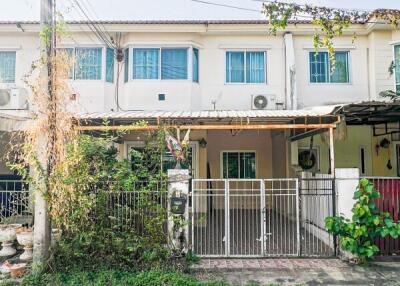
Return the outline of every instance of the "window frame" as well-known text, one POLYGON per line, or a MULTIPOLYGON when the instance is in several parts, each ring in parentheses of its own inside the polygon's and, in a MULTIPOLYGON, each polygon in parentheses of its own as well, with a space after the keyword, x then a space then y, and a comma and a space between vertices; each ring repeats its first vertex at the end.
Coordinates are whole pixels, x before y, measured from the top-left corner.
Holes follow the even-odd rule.
POLYGON ((1 78, 0 81, 0 85, 6 86, 4 85, 13 86, 16 84, 17 80, 17 49, 8 49, 0 48, 0 53, 3 52, 10 53, 14 53, 15 58, 14 61, 14 76, 13 74, 14 80, 11 82, 9 82, 1 81, 1 78))
MULTIPOLYGON (((72 56, 74 57, 73 61, 72 70, 71 68, 72 77, 69 77, 68 80, 73 81, 84 82, 88 81, 89 82, 96 82, 103 81, 112 84, 112 83, 106 81, 106 47, 102 46, 95 46, 84 45, 80 46, 61 46, 56 49, 63 50, 72 50, 72 56), (76 53, 76 49, 101 49, 101 72, 100 79, 76 79, 75 76, 75 67, 77 63, 75 57, 76 53)), ((114 60, 114 69, 115 67, 115 58, 114 60)), ((115 77, 114 80, 115 82, 115 77)))
MULTIPOLYGON (((245 179, 250 180, 259 178, 258 177, 258 155, 256 150, 221 150, 220 153, 220 178, 223 179, 245 179), (224 164, 223 159, 224 153, 238 153, 236 154, 243 153, 254 153, 255 159, 255 177, 253 178, 224 178, 224 164)), ((240 165, 239 167, 239 176, 240 174, 240 165)))
POLYGON ((224 66, 224 84, 229 85, 268 85, 268 55, 268 51, 264 49, 227 49, 225 50, 224 51, 224 63, 223 68, 224 66), (262 52, 264 55, 264 82, 258 83, 251 83, 247 82, 247 53, 251 53, 252 52, 262 52), (227 79, 227 68, 226 70, 227 60, 226 62, 228 52, 243 52, 244 54, 244 82, 228 82, 227 79))
MULTIPOLYGON (((167 43, 165 44, 154 44, 156 45, 148 44, 128 44, 127 49, 129 49, 129 58, 130 56, 129 65, 129 77, 128 82, 153 82, 157 81, 164 82, 184 82, 188 81, 194 83, 198 83, 193 81, 193 49, 197 49, 200 55, 200 47, 196 45, 192 44, 177 44, 167 43), (187 79, 162 79, 161 72, 162 72, 161 59, 162 49, 187 49, 187 79), (158 62, 158 79, 135 79, 133 74, 134 66, 134 61, 133 57, 134 49, 159 49, 158 62)), ((199 73, 200 75, 200 68, 199 73)))
MULTIPOLYGON (((194 178, 199 178, 199 142, 197 141, 189 141, 189 147, 192 148, 192 170, 194 170, 194 178)), ((129 160, 129 153, 131 148, 141 148, 145 147, 145 141, 125 141, 124 144, 124 155, 125 159, 129 160)), ((162 161, 162 158, 159 159, 162 161)))
MULTIPOLYGON (((348 82, 331 82, 330 67, 329 54, 328 57, 328 73, 327 77, 328 81, 324 82, 312 82, 311 79, 311 70, 310 55, 311 53, 315 53, 316 52, 313 48, 313 50, 307 50, 306 53, 307 68, 308 74, 308 84, 311 85, 352 85, 353 83, 351 64, 351 50, 349 49, 335 49, 335 53, 338 52, 346 52, 347 54, 347 60, 348 78, 348 82)), ((327 53, 327 50, 318 50, 318 53, 327 53)))
POLYGON ((115 49, 107 47, 105 49, 105 82, 110 84, 114 84, 115 80, 115 53, 116 53, 115 49), (110 51, 111 49, 112 55, 112 66, 111 77, 111 81, 108 81, 107 76, 107 61, 108 51, 110 51))
POLYGON ((77 46, 73 48, 73 54, 75 59, 74 64, 74 69, 73 80, 76 81, 87 81, 91 82, 100 81, 105 81, 105 58, 104 47, 86 46, 77 46), (76 66, 78 61, 76 59, 76 49, 100 49, 101 51, 101 57, 100 74, 100 78, 98 79, 86 79, 88 78, 82 79, 77 79, 76 76, 76 66))
POLYGON ((192 57, 192 82, 195 83, 199 84, 200 82, 200 49, 196 47, 192 47, 191 49, 192 57), (195 71, 194 66, 194 62, 195 56, 194 58, 195 53, 195 49, 197 52, 197 78, 195 81, 194 76, 195 71))
MULTIPOLYGON (((400 73, 400 67, 396 69, 396 48, 398 48, 399 49, 399 53, 400 55, 400 42, 398 43, 393 44, 393 62, 395 66, 394 71, 394 89, 396 92, 400 92, 400 80, 398 83, 397 80, 397 72, 399 72, 400 73), (397 86, 399 86, 399 88, 397 91, 397 86)), ((400 63, 400 58, 398 59, 399 63, 400 63)), ((399 76, 400 79, 400 74, 399 76)))

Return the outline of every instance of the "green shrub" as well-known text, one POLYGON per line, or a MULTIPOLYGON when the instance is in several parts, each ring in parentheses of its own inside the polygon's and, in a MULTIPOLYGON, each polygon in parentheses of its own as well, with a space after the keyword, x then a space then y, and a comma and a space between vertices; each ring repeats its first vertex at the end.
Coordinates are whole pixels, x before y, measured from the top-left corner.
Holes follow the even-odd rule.
POLYGON ((119 268, 138 268, 159 267, 170 262, 172 255, 171 251, 167 246, 167 238, 165 232, 165 227, 167 219, 167 211, 159 198, 167 193, 166 184, 159 185, 166 177, 160 162, 160 154, 164 152, 165 144, 161 142, 159 131, 148 136, 148 141, 143 152, 132 151, 132 160, 117 160, 117 152, 113 145, 113 137, 93 137, 85 135, 79 136, 76 141, 68 145, 68 161, 65 165, 65 169, 59 171, 54 177, 59 187, 57 193, 49 198, 51 207, 52 221, 59 227, 63 229, 62 239, 53 252, 53 263, 52 268, 59 272, 78 265, 86 269, 94 269, 100 265, 106 265, 119 268), (133 195, 128 195, 132 190, 136 190, 133 195))
POLYGON ((328 232, 339 236, 341 246, 344 250, 348 251, 357 256, 358 262, 363 263, 373 259, 380 249, 374 244, 374 240, 379 237, 391 236, 393 238, 398 238, 400 235, 400 224, 395 223, 388 213, 379 211, 373 201, 381 196, 375 189, 372 183, 366 179, 362 179, 359 183, 358 187, 354 194, 355 203, 352 209, 353 216, 351 220, 347 219, 342 216, 331 217, 327 217, 325 221, 328 232))

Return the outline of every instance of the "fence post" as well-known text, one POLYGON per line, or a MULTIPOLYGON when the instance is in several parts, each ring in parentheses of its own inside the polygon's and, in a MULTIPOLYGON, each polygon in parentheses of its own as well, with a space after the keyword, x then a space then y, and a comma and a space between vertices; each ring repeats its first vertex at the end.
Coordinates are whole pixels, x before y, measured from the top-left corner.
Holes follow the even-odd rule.
MULTIPOLYGON (((333 186, 335 189, 333 192, 333 196, 336 196, 337 200, 333 210, 335 212, 334 215, 341 215, 348 219, 352 219, 352 209, 355 201, 353 198, 354 193, 359 183, 359 168, 335 168, 335 176, 333 186)), ((335 255, 340 255, 349 258, 353 256, 349 253, 340 249, 340 245, 338 245, 337 241, 334 241, 334 247, 335 255)), ((336 240, 338 238, 333 238, 336 240)))
POLYGON ((266 215, 265 192, 265 182, 262 178, 260 181, 260 189, 261 201, 260 199, 261 207, 261 239, 260 237, 261 243, 261 255, 264 256, 266 255, 265 251, 266 233, 265 227, 266 221, 266 215))
POLYGON ((337 213, 342 215, 346 218, 351 219, 352 215, 351 211, 354 204, 353 196, 356 189, 359 183, 359 168, 335 168, 335 177, 336 181, 335 183, 337 199, 337 213))
POLYGON ((230 180, 226 179, 224 181, 225 196, 224 194, 225 208, 225 256, 229 256, 230 254, 230 198, 229 181, 230 180))
POLYGON ((185 254, 188 251, 189 241, 189 182, 190 178, 188 169, 168 169, 168 195, 167 199, 168 203, 167 205, 168 211, 168 235, 169 241, 175 250, 185 254))

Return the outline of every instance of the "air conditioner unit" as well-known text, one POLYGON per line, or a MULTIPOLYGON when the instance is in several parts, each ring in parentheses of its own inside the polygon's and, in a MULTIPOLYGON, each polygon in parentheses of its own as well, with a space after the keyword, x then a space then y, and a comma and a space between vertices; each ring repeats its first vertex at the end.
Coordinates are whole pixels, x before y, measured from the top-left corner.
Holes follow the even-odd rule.
POLYGON ((27 109, 28 105, 27 98, 27 94, 24 88, 1 88, 0 91, 0 110, 12 110, 17 109, 21 110, 23 109, 27 109))
POLYGON ((252 95, 251 102, 251 108, 254 110, 263 110, 267 109, 269 110, 273 110, 277 109, 276 102, 276 95, 252 95))

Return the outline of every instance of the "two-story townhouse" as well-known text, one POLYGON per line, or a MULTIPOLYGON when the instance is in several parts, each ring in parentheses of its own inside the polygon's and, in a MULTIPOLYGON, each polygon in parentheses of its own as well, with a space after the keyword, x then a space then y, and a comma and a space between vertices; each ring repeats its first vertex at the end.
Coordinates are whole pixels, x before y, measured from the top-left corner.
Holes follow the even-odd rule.
MULTIPOLYGON (((85 22, 72 22, 68 24, 69 35, 58 46, 74 56, 74 65, 71 69, 70 83, 74 91, 71 97, 71 110, 96 123, 107 117, 117 122, 131 122, 143 119, 153 123, 160 119, 175 124, 214 125, 221 121, 226 127, 200 128, 191 132, 192 160, 191 164, 194 176, 205 178, 264 178, 293 176, 299 169, 298 157, 311 148, 314 157, 311 171, 326 173, 330 170, 331 152, 326 136, 315 133, 311 144, 309 137, 289 143, 294 130, 275 128, 230 128, 229 125, 280 124, 334 123, 336 117, 332 112, 349 103, 383 100, 378 96, 383 90, 399 88, 400 32, 382 24, 352 24, 344 34, 334 40, 337 66, 332 74, 326 50, 315 51, 312 44, 313 25, 305 21, 294 22, 283 32, 276 36, 270 35, 266 21, 106 21, 101 23, 110 34, 117 38, 120 51, 113 50, 97 38, 85 22), (387 70, 393 60, 395 64, 395 76, 390 76, 387 70), (353 42, 353 33, 358 37, 353 42), (227 110, 237 111, 230 114, 227 110)), ((29 73, 32 61, 39 57, 39 24, 34 22, 1 22, 0 27, 0 80, 5 99, 1 106, 3 117, 22 113, 12 109, 26 109, 23 98, 29 91, 23 81, 23 75, 29 73)), ((335 142, 334 162, 337 167, 359 167, 363 175, 396 175, 399 171, 399 144, 395 143, 399 129, 389 124, 389 130, 385 136, 374 136, 375 128, 367 122, 364 126, 342 126, 335 142), (391 142, 388 148, 376 148, 385 137, 391 142), (386 166, 389 159, 392 165, 391 169, 386 166)), ((121 156, 128 156, 130 148, 140 148, 140 134, 132 132, 123 138, 124 143, 120 145, 121 156)), ((296 127, 303 135, 296 133, 297 139, 312 134, 296 127)), ((6 173, 6 167, 0 169, 6 173)))

